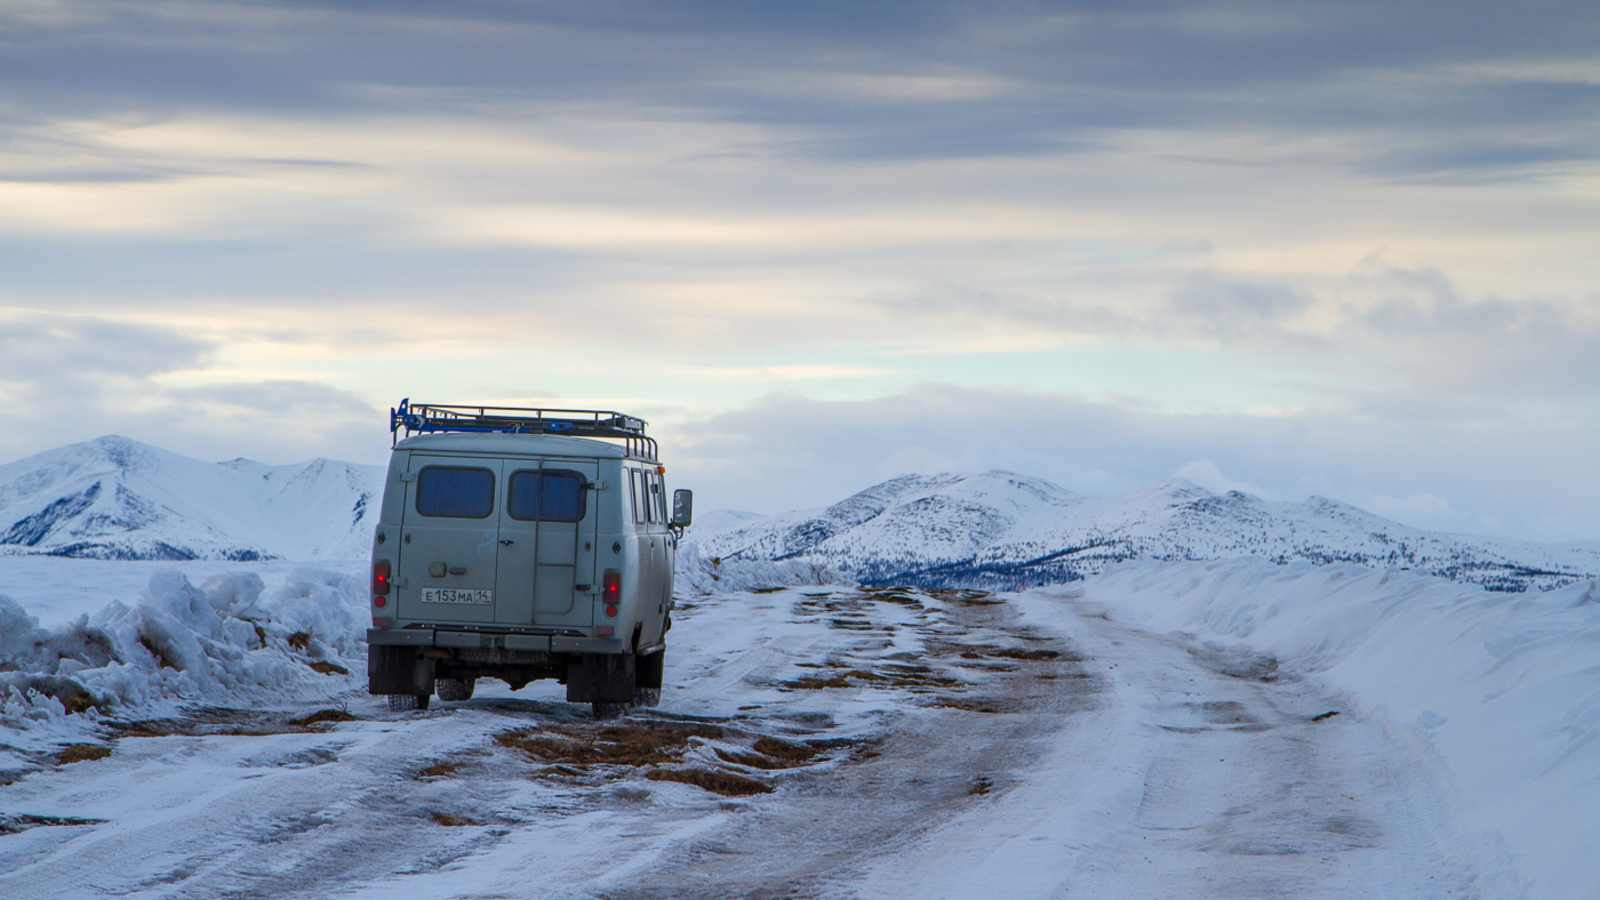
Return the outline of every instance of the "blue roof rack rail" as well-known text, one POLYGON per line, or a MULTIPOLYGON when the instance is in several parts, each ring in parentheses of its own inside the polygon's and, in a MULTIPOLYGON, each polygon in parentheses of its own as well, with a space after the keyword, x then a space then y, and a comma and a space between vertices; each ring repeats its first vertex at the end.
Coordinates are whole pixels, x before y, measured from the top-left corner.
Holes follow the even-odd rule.
POLYGON ((413 403, 407 397, 389 411, 392 443, 396 442, 403 428, 406 435, 445 432, 535 434, 623 440, 628 456, 658 462, 657 442, 645 434, 646 420, 611 410, 600 410, 413 403))

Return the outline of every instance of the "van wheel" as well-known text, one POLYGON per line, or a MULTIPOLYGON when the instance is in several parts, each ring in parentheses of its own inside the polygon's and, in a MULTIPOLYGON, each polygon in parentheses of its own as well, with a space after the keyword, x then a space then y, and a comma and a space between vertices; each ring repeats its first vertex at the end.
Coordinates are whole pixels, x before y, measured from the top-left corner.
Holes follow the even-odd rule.
POLYGON ((619 717, 628 710, 630 704, 611 702, 592 702, 592 719, 599 720, 613 719, 619 717))
POLYGON ((418 710, 426 710, 431 699, 430 695, 422 694, 386 694, 387 706, 390 711, 400 712, 418 710))
POLYGON ((474 693, 476 678, 436 678, 434 684, 437 695, 443 701, 463 701, 471 699, 474 693))

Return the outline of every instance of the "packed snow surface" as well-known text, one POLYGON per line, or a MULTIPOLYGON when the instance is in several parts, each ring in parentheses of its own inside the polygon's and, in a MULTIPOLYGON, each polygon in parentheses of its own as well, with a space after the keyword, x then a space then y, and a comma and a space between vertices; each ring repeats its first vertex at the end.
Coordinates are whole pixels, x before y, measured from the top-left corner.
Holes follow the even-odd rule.
MULTIPOLYGON (((1003 594, 763 584, 817 570, 699 559, 677 598, 663 706, 599 724, 547 682, 514 694, 486 681, 474 699, 415 714, 392 714, 362 691, 364 600, 359 568, 154 572, 143 591, 82 619, 35 624, 47 601, 0 601, 0 671, 8 690, 0 732, 0 896, 33 898, 77 892, 288 896, 711 896, 783 894, 840 896, 1395 897, 1589 897, 1600 876, 1593 788, 1600 777, 1599 587, 1588 582, 1545 593, 1503 594, 1412 574, 1253 561, 1125 564, 1076 586, 1003 594), (108 749, 103 759, 69 745, 108 749)), ((58 559, 57 581, 96 577, 94 565, 58 559)))
POLYGON ((1120 617, 1155 630, 1188 634, 1211 647, 1247 647, 1282 660, 1286 671, 1307 676, 1348 694, 1357 711, 1383 721, 1442 761, 1450 776, 1451 819, 1471 832, 1502 837, 1532 897, 1594 897, 1600 880, 1594 849, 1600 841, 1600 582, 1586 581, 1552 592, 1508 595, 1404 573, 1371 571, 1353 566, 1274 566, 1255 560, 1168 565, 1136 564, 1116 568, 1090 583, 1086 596, 1120 617))

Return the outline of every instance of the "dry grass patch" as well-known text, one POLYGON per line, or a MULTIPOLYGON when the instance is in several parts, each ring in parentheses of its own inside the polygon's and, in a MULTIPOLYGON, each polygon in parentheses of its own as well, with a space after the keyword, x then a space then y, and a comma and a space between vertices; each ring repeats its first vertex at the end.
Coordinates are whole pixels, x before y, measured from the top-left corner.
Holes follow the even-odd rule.
POLYGON ((0 835, 14 834, 37 827, 74 827, 104 824, 106 820, 86 818, 28 815, 6 816, 0 813, 0 835))
POLYGON ((419 770, 415 775, 419 779, 439 778, 452 776, 458 772, 461 767, 459 763, 448 761, 440 761, 419 770))
POLYGON ((774 790, 770 785, 756 779, 730 772, 693 768, 689 769, 653 769, 645 775, 649 780, 675 782, 693 785, 707 791, 726 796, 747 796, 770 793, 774 790))
POLYGON ((777 770, 801 767, 807 765, 823 752, 818 748, 763 736, 754 741, 753 752, 733 751, 715 747, 715 754, 724 761, 765 770, 777 770))
POLYGON ((869 599, 878 602, 895 604, 917 609, 925 609, 924 605, 914 597, 909 594, 889 591, 878 591, 864 594, 869 599))
MULTIPOLYGON (((875 630, 879 627, 867 618, 838 616, 830 619, 828 623, 831 628, 842 630, 858 631, 862 632, 875 630)), ((884 630, 893 630, 893 626, 886 625, 884 630)))
POLYGON ((430 815, 430 819, 437 825, 444 827, 462 827, 477 826, 482 824, 469 818, 446 813, 435 812, 430 815))
POLYGON ((989 778, 980 776, 973 783, 969 788, 967 793, 971 796, 983 796, 989 794, 993 786, 992 782, 989 778))
POLYGON ((325 723, 333 723, 354 721, 358 718, 344 710, 330 708, 317 711, 298 719, 290 720, 289 724, 297 727, 306 728, 325 723))
POLYGON ((693 724, 628 722, 597 729, 574 725, 556 725, 541 729, 521 729, 499 733, 494 740, 501 746, 517 750, 535 762, 583 766, 602 765, 644 766, 676 761, 688 748, 691 738, 721 738, 725 731, 717 726, 693 724))
POLYGON ((290 647, 296 650, 304 652, 309 648, 311 637, 310 632, 298 631, 288 635, 287 642, 290 647))
POLYGON ((1020 709, 1020 705, 1018 701, 1007 698, 983 698, 945 697, 934 703, 936 707, 955 709, 963 711, 990 714, 1000 714, 1014 712, 1020 709))
POLYGON ((1059 659, 1063 654, 1059 651, 1047 649, 1012 648, 1002 648, 995 651, 992 656, 1010 659, 1035 661, 1059 659))
POLYGON ((808 745, 795 743, 762 735, 754 742, 753 749, 763 755, 795 765, 799 765, 809 762, 821 753, 821 749, 808 745))
POLYGON ((847 688, 851 686, 846 672, 827 675, 809 675, 783 683, 784 688, 796 690, 814 690, 847 688))
POLYGON ((991 659, 995 658, 1025 661, 1060 660, 1071 662, 1082 662, 1082 657, 1061 650, 1020 647, 1004 647, 994 644, 971 644, 952 641, 932 640, 927 643, 927 654, 934 657, 958 656, 967 660, 991 659))
POLYGON ((782 686, 787 689, 806 690, 838 689, 860 686, 880 687, 890 689, 933 688, 959 688, 962 684, 959 679, 934 673, 925 667, 920 667, 891 664, 888 671, 872 671, 852 669, 826 674, 809 675, 786 682, 782 686))
POLYGON ((318 660, 307 663, 312 670, 325 675, 339 675, 344 676, 350 674, 349 670, 344 667, 337 664, 322 660, 318 660))
POLYGON ((63 748, 57 755, 56 762, 61 765, 102 759, 110 756, 113 752, 109 746, 94 744, 72 744, 63 748))

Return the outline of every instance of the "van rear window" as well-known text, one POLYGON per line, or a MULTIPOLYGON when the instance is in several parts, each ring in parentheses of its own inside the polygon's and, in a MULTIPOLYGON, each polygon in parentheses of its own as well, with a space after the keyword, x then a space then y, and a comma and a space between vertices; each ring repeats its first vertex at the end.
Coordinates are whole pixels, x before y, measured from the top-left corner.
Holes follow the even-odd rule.
POLYGON ((426 466, 419 473, 417 484, 416 507, 419 514, 430 517, 485 518, 492 514, 494 499, 494 474, 487 469, 439 466, 426 466))
POLYGON ((580 473, 569 470, 522 470, 511 476, 508 503, 508 510, 512 518, 526 520, 577 522, 583 518, 586 507, 585 480, 580 473))

